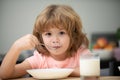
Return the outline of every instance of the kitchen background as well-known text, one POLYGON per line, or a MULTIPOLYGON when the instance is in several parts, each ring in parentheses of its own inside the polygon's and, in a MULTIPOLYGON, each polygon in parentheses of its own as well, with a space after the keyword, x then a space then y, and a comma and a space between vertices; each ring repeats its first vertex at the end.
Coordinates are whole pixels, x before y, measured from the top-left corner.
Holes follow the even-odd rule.
MULTIPOLYGON (((107 34, 107 33, 114 34, 115 34, 118 28, 120 28, 120 0, 0 0, 0 54, 6 54, 6 53, 14 42, 17 39, 29 33, 32 33, 32 31, 34 24, 35 20, 37 16, 47 5, 54 4, 63 4, 70 5, 80 16, 82 20, 83 26, 84 27, 83 32, 87 33, 87 36, 91 43, 92 38, 92 34, 102 33, 107 34)), ((32 53, 32 52, 28 50, 22 52, 23 56, 20 58, 26 57, 30 54, 27 53, 32 53)))

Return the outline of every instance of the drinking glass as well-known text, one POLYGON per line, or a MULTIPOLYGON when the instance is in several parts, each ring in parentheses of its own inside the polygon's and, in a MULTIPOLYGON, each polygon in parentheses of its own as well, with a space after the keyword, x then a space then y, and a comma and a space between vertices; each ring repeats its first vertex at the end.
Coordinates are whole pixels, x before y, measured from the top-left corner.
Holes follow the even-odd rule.
POLYGON ((99 78, 100 74, 100 57, 97 55, 83 55, 85 56, 80 56, 80 74, 81 80, 100 80, 100 76, 99 78))

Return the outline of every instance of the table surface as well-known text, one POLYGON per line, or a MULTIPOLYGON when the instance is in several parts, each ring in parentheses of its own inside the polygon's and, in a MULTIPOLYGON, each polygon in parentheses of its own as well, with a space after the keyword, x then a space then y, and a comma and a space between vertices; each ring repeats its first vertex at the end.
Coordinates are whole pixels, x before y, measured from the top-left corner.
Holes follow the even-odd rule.
MULTIPOLYGON (((100 80, 120 80, 120 76, 102 76, 101 75, 100 80)), ((69 78, 61 79, 54 79, 57 80, 80 80, 80 77, 67 77, 69 78)), ((12 79, 10 80, 39 80, 41 79, 36 79, 32 77, 27 77, 29 78, 24 78, 12 79)))

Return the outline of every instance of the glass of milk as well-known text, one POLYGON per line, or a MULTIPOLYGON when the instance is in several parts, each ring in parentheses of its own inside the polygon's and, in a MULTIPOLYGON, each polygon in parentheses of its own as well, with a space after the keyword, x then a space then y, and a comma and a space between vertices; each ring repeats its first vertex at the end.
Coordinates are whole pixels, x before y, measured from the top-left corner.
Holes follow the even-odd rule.
POLYGON ((100 80, 99 75, 100 77, 100 57, 97 55, 83 55, 85 56, 80 56, 80 74, 81 80, 100 80))

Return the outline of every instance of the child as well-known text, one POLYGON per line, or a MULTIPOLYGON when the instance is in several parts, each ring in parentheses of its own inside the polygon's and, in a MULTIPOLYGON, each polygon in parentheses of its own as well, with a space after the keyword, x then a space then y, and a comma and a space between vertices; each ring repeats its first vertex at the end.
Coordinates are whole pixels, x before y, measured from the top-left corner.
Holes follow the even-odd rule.
POLYGON ((11 78, 15 78, 20 77, 28 73, 25 71, 29 69, 46 68, 74 68, 74 70, 72 74, 69 76, 80 76, 79 69, 79 56, 84 53, 85 54, 91 54, 89 50, 87 49, 88 47, 88 39, 87 39, 85 34, 82 31, 82 26, 81 21, 78 15, 70 6, 62 5, 50 5, 41 12, 41 13, 37 18, 34 26, 33 33, 34 34, 29 34, 24 36, 16 41, 14 43, 6 55, 1 65, 0 70, 0 78, 6 79, 11 78), (26 59, 21 63, 16 65, 16 62, 19 56, 21 51, 31 49, 32 49, 35 48, 34 55, 26 59))

